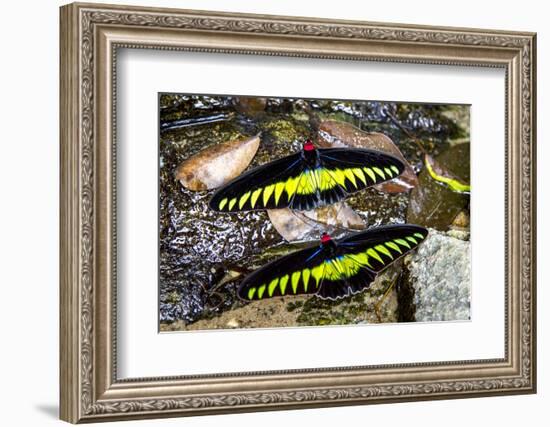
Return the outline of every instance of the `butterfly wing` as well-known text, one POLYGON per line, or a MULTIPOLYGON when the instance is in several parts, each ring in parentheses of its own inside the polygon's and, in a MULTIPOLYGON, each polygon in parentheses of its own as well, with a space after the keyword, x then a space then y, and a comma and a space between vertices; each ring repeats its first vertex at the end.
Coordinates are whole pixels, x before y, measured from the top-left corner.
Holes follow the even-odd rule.
POLYGON ((355 234, 339 241, 336 250, 336 265, 331 265, 331 269, 324 272, 322 284, 319 289, 318 296, 322 298, 337 299, 359 292, 368 287, 378 273, 409 252, 416 248, 428 236, 428 230, 420 226, 409 224, 393 225, 379 227, 355 234))
POLYGON ((397 177, 404 171, 405 166, 402 161, 392 155, 372 150, 356 148, 331 148, 327 149, 318 149, 318 161, 316 167, 310 167, 304 164, 301 171, 300 175, 295 178, 295 184, 291 187, 295 190, 288 207, 297 210, 308 210, 338 202, 346 198, 351 194, 369 187, 397 177))
POLYGON ((246 211, 250 210, 283 208, 288 206, 295 192, 294 185, 297 176, 301 174, 303 166, 303 160, 300 152, 294 154, 257 167, 239 176, 215 192, 209 203, 211 209, 222 212, 246 211))
POLYGON ((316 149, 317 161, 307 163, 300 152, 255 168, 231 181, 215 193, 210 202, 210 207, 214 210, 224 212, 247 211, 247 210, 289 208, 299 210, 308 210, 337 202, 362 189, 395 178, 403 172, 404 164, 394 156, 372 150, 349 148, 316 149))
POLYGON ((321 281, 322 271, 321 267, 326 257, 326 250, 324 246, 319 245, 295 252, 275 260, 256 270, 244 279, 238 290, 238 296, 242 299, 247 301, 264 299, 269 297, 305 294, 314 294, 318 292, 321 281))
POLYGON ((344 199, 351 194, 369 187, 392 179, 400 175, 406 167, 401 160, 391 155, 373 150, 354 148, 330 148, 328 149, 319 149, 319 168, 313 171, 305 170, 299 185, 296 197, 294 198, 290 207, 296 209, 309 209, 313 207, 332 204, 344 199), (314 177, 309 178, 308 173, 314 177))
POLYGON ((386 268, 395 261, 418 246, 426 237, 428 232, 425 228, 414 225, 393 225, 373 229, 358 233, 340 241, 333 247, 322 245, 295 252, 274 261, 260 268, 244 279, 238 290, 239 297, 245 300, 261 300, 269 297, 304 294, 317 294, 320 298, 334 300, 358 293, 369 287, 378 273, 386 268))

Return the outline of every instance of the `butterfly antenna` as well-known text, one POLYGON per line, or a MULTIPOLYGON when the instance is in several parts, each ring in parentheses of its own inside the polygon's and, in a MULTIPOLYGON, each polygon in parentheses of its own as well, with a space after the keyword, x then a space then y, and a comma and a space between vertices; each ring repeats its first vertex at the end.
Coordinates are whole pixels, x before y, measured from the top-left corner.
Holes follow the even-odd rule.
POLYGON ((289 209, 293 216, 303 223, 310 226, 314 227, 320 225, 320 223, 304 214, 300 211, 289 209))
POLYGON ((198 284, 202 290, 202 294, 204 295, 204 305, 206 309, 211 310, 215 310, 221 306, 223 302, 223 298, 217 290, 217 286, 216 285, 210 289, 209 289, 202 283, 198 284), (212 305, 212 296, 216 296, 220 298, 220 302, 218 304, 212 305))
MULTIPOLYGON (((304 214, 303 212, 290 209, 290 212, 299 220, 305 224, 312 227, 318 227, 324 230, 331 229, 338 231, 349 232, 353 232, 357 231, 357 229, 346 227, 337 224, 333 225, 330 225, 324 222, 310 217, 304 214)), ((338 216, 340 212, 338 210, 337 215, 338 216)), ((338 208, 340 209, 343 207, 341 206, 338 208)))

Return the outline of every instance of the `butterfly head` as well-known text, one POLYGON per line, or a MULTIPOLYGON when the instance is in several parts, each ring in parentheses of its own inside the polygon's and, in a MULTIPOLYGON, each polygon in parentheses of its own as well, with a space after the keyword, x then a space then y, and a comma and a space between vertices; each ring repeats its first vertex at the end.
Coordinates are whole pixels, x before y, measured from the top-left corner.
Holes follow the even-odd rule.
POLYGON ((326 232, 322 234, 321 239, 321 243, 324 245, 328 244, 333 241, 332 240, 331 236, 327 233, 326 232))
POLYGON ((315 147, 313 143, 310 139, 308 139, 304 142, 303 146, 303 150, 307 152, 310 152, 315 150, 315 147))

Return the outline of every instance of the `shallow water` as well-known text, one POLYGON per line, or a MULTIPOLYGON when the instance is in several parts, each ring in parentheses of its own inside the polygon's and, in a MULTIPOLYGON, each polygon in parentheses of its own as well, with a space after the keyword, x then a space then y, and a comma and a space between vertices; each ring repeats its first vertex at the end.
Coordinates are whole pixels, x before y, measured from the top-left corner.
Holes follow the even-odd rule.
POLYGON ((389 194, 370 188, 347 199, 348 204, 360 215, 369 227, 382 224, 412 222, 445 231, 449 229, 459 211, 468 214, 469 196, 458 195, 423 175, 422 152, 410 136, 417 138, 428 153, 459 175, 469 169, 469 108, 465 106, 438 106, 376 102, 348 102, 321 100, 261 99, 173 95, 162 95, 160 101, 160 282, 160 317, 163 330, 206 328, 339 324, 384 321, 414 321, 414 309, 408 286, 399 266, 389 269, 370 291, 338 302, 322 301, 315 297, 287 297, 258 306, 254 303, 246 305, 236 300, 235 290, 242 275, 278 256, 300 248, 287 242, 277 233, 264 211, 233 214, 221 214, 210 210, 207 205, 213 191, 191 191, 184 188, 174 177, 175 170, 182 161, 212 145, 261 133, 261 145, 250 167, 262 164, 299 150, 304 139, 315 136, 317 123, 326 119, 346 121, 365 131, 382 132, 391 138, 420 176, 420 187, 406 193, 389 194), (386 303, 387 309, 374 317, 372 307, 379 300, 391 281, 399 284, 386 303), (430 194, 444 201, 444 210, 457 211, 455 215, 437 215, 439 207, 427 206, 434 201, 430 194), (457 146, 461 151, 460 156, 454 155, 457 146), (413 196, 421 191, 425 197, 413 196), (416 205, 411 209, 412 196, 416 205))

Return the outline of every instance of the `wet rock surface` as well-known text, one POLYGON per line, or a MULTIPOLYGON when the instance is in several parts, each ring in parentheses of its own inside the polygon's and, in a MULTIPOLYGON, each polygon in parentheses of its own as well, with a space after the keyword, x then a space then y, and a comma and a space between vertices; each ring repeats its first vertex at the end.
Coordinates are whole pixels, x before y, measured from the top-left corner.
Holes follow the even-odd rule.
POLYGON ((377 278, 368 290, 360 294, 337 301, 323 300, 315 297, 301 296, 284 297, 252 302, 235 308, 210 319, 203 319, 188 325, 183 321, 177 321, 170 324, 161 324, 161 331, 216 329, 253 328, 265 328, 287 326, 313 326, 359 324, 393 322, 397 322, 397 293, 393 286, 399 270, 392 268, 377 278))
POLYGON ((470 242, 453 237, 430 229, 430 234, 426 240, 410 258, 408 265, 411 283, 414 290, 415 320, 419 322, 457 320, 470 320, 470 277, 471 273, 470 262, 470 242))
MULTIPOLYGON (((236 299, 236 289, 243 277, 254 269, 274 259, 304 247, 301 243, 289 243, 291 236, 279 233, 265 211, 230 214, 214 212, 207 207, 214 190, 193 191, 183 186, 175 177, 178 166, 205 150, 230 141, 246 140, 253 135, 262 134, 259 147, 246 170, 299 150, 304 139, 312 137, 318 129, 311 123, 333 120, 349 123, 363 132, 381 132, 392 140, 416 173, 420 171, 419 187, 431 185, 429 180, 422 180, 422 154, 407 136, 391 122, 390 114, 419 137, 430 154, 440 161, 439 155, 455 145, 451 141, 467 138, 467 108, 456 106, 431 106, 407 104, 266 98, 257 102, 229 97, 211 97, 165 94, 161 98, 159 233, 159 310, 162 330, 182 330, 211 328, 266 327, 378 322, 410 321, 411 315, 404 315, 399 310, 411 311, 413 292, 402 292, 411 282, 390 288, 387 298, 382 297, 390 280, 387 275, 394 271, 391 279, 398 283, 403 280, 402 268, 398 265, 387 270, 364 293, 335 302, 321 300, 315 297, 287 297, 244 304, 236 299), (384 302, 377 311, 373 308, 382 298, 384 302)), ((411 192, 392 194, 373 187, 345 199, 354 220, 347 222, 346 228, 365 227, 410 221, 411 192)), ((430 224, 429 211, 422 207, 414 220, 421 225, 430 224)), ((469 211, 463 199, 456 199, 457 213, 469 211)), ((439 221, 438 226, 446 231, 453 222, 453 218, 439 221)), ((434 192, 442 188, 437 183, 434 192)))
MULTIPOLYGON (((407 221, 443 231, 447 230, 449 226, 462 211, 469 208, 470 199, 468 194, 463 194, 455 192, 447 186, 433 179, 425 168, 419 173, 419 184, 411 193, 407 216, 407 221)), ((470 182, 470 143, 460 143, 449 148, 436 158, 437 162, 443 165, 462 181, 470 182)))

